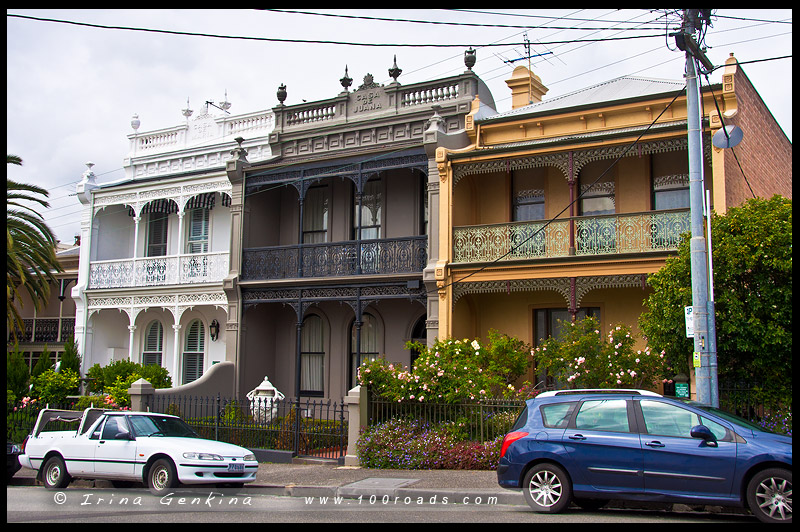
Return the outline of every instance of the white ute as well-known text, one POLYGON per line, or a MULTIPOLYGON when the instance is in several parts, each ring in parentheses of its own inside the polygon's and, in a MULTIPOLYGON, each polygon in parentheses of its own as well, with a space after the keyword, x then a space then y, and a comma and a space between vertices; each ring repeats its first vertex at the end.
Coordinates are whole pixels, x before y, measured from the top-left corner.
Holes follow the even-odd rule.
POLYGON ((33 431, 25 443, 24 453, 18 457, 22 467, 38 470, 38 477, 49 490, 63 489, 75 478, 111 480, 117 488, 143 482, 154 495, 162 496, 177 486, 205 484, 241 486, 255 480, 258 467, 257 459, 250 450, 236 445, 200 438, 189 425, 176 416, 146 412, 116 411, 89 408, 82 412, 50 409, 41 410, 33 431), (45 424, 56 421, 78 424, 75 430, 61 431, 43 431, 45 424))

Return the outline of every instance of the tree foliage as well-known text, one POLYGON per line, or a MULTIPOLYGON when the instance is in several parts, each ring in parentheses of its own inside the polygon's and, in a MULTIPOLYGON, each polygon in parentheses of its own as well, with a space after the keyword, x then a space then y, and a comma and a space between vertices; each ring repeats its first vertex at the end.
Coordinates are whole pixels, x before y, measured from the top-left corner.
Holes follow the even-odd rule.
MULTIPOLYGON (((48 192, 44 189, 35 185, 20 183, 7 178, 7 328, 16 337, 16 330, 22 330, 22 320, 14 301, 19 301, 20 288, 26 290, 30 296, 35 308, 39 310, 48 300, 50 291, 50 282, 56 282, 54 273, 63 271, 55 254, 56 239, 43 217, 31 204, 39 208, 48 208, 49 204, 46 200, 48 192)), ((7 164, 22 165, 22 159, 15 155, 7 155, 7 164)))
MULTIPOLYGON (((752 384, 767 383, 774 389, 791 390, 792 356, 792 201, 777 195, 768 200, 760 198, 752 199, 722 215, 713 215, 711 221, 718 369, 720 380, 744 381, 752 384)), ((684 306, 692 305, 689 242, 686 237, 679 247, 678 256, 667 261, 665 267, 649 277, 648 282, 655 292, 646 300, 647 311, 640 317, 640 326, 654 350, 664 350, 671 366, 688 373, 693 341, 685 337, 684 306)))

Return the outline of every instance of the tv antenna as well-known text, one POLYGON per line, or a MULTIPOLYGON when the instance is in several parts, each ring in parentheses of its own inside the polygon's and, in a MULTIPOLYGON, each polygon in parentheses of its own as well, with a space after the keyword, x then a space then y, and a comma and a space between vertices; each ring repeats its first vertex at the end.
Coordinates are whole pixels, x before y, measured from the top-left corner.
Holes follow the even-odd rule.
POLYGON ((520 60, 527 59, 528 61, 528 68, 529 88, 528 92, 529 98, 529 103, 533 103, 530 96, 533 92, 533 74, 531 68, 531 58, 552 54, 553 52, 550 51, 538 54, 531 54, 531 45, 526 32, 523 34, 524 40, 525 56, 515 59, 507 60, 503 61, 510 64, 520 60))

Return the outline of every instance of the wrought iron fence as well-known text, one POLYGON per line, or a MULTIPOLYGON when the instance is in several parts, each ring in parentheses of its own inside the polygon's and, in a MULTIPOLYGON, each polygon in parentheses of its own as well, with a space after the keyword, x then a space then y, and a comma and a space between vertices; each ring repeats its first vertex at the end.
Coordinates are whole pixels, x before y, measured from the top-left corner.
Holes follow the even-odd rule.
MULTIPOLYGON (((346 407, 342 402, 302 400, 298 403, 296 399, 273 400, 266 398, 256 398, 252 401, 213 396, 201 397, 159 395, 152 397, 146 408, 153 412, 178 415, 191 426, 201 437, 235 444, 251 449, 264 449, 293 451, 295 455, 331 459, 343 458, 347 450, 348 420, 346 407)), ((7 436, 9 441, 20 443, 34 428, 39 412, 42 408, 77 409, 73 403, 47 405, 36 402, 27 404, 9 405, 7 415, 7 436)), ((47 430, 68 430, 75 427, 62 428, 50 423, 47 430)))
MULTIPOLYGON (((14 443, 21 443, 32 431, 36 423, 40 411, 46 407, 66 410, 70 410, 74 408, 74 403, 46 404, 36 401, 25 402, 7 405, 7 440, 14 443)), ((63 423, 50 422, 46 427, 45 431, 68 430, 74 430, 76 426, 63 423)))
POLYGON ((338 459, 345 455, 347 446, 347 412, 343 402, 303 399, 299 402, 295 399, 252 398, 242 400, 218 396, 180 396, 158 395, 151 398, 148 404, 149 411, 178 415, 198 432, 202 437, 231 443, 252 449, 267 449, 292 451, 299 456, 338 459))
POLYGON ((413 420, 432 425, 450 424, 464 440, 479 441, 489 441, 506 434, 510 429, 524 405, 524 401, 503 399, 485 399, 478 402, 446 403, 416 402, 397 402, 369 394, 366 417, 370 426, 398 418, 413 420))

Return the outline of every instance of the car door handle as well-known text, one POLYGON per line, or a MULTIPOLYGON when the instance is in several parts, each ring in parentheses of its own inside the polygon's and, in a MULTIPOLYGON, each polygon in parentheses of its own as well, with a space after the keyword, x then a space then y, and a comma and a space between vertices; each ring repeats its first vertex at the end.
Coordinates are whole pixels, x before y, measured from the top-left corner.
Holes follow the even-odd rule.
POLYGON ((664 444, 659 441, 649 441, 651 442, 646 442, 645 445, 646 445, 653 448, 658 448, 665 447, 665 444, 664 444))
POLYGON ((586 437, 581 434, 574 434, 567 437, 572 440, 576 440, 581 441, 586 439, 586 437))

